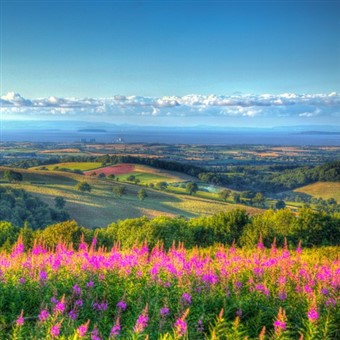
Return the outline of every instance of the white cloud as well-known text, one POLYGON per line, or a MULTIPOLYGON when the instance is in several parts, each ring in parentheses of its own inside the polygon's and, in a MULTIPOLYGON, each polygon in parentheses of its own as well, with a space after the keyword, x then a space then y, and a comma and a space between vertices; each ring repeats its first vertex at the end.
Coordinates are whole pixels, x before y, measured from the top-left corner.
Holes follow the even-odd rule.
POLYGON ((314 116, 327 117, 338 117, 340 113, 340 94, 335 92, 327 94, 305 94, 285 93, 277 95, 269 94, 254 95, 250 94, 236 94, 229 96, 191 94, 184 96, 165 96, 160 98, 118 95, 108 98, 60 98, 53 96, 47 98, 27 99, 14 92, 10 92, 0 98, 1 112, 9 115, 62 116, 72 115, 81 118, 85 116, 89 117, 98 115, 110 117, 121 116, 144 116, 201 117, 221 117, 225 116, 236 117, 302 117, 307 119, 314 116))

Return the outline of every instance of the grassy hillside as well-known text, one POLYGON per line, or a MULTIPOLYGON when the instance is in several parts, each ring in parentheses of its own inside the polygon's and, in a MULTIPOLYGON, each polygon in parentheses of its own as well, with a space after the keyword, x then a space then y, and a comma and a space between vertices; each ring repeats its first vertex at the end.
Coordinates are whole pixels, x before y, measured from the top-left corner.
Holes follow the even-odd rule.
MULTIPOLYGON (((130 184, 124 184, 127 188, 127 194, 119 198, 113 192, 114 187, 122 184, 105 179, 99 179, 96 177, 87 177, 77 174, 57 171, 27 170, 19 169, 23 176, 23 182, 19 183, 11 184, 14 188, 22 188, 37 196, 47 203, 53 205, 55 196, 63 196, 67 202, 65 209, 70 215, 74 219, 84 226, 91 227, 104 226, 114 221, 122 219, 138 217, 145 215, 149 217, 153 217, 161 215, 174 216, 181 215, 187 217, 192 217, 200 215, 210 215, 222 210, 227 211, 240 206, 216 201, 206 198, 191 196, 184 194, 177 194, 161 191, 146 189, 148 196, 144 201, 138 200, 137 193, 142 187, 130 184), (75 189, 76 183, 85 179, 89 182, 92 188, 91 192, 83 193, 75 189)), ((243 207, 251 213, 255 213, 261 210, 248 207, 243 207)), ((0 178, 5 169, 0 167, 0 178)))
POLYGON ((307 194, 317 198, 328 199, 333 198, 338 202, 340 202, 340 182, 318 182, 309 185, 298 188, 299 189, 294 190, 295 192, 299 192, 307 194))

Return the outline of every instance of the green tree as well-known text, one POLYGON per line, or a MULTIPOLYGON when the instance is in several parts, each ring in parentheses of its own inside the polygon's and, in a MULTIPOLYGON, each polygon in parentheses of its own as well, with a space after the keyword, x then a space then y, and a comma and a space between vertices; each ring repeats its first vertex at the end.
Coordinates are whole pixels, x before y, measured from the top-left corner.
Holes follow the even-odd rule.
POLYGON ((119 197, 121 197, 127 193, 127 189, 126 186, 122 185, 118 185, 120 186, 116 186, 113 188, 113 192, 119 197))
POLYGON ((139 190, 137 195, 139 200, 143 201, 144 199, 148 197, 147 193, 145 189, 141 189, 139 190))
POLYGON ((232 192, 230 191, 232 190, 226 189, 223 190, 218 193, 219 198, 223 200, 223 201, 227 201, 227 200, 230 196, 232 192))
POLYGON ((98 176, 98 178, 102 179, 106 177, 107 176, 103 173, 100 173, 98 176))
POLYGON ((21 173, 13 171, 14 170, 5 170, 3 176, 6 181, 11 182, 18 182, 23 180, 23 177, 21 173))
POLYGON ((275 209, 280 210, 280 209, 284 209, 286 206, 285 202, 282 200, 278 200, 275 204, 275 209))
POLYGON ((83 229, 78 226, 76 221, 67 221, 49 226, 41 231, 39 237, 48 247, 52 247, 56 246, 59 242, 63 242, 67 244, 72 244, 78 245, 80 241, 82 233, 83 233, 83 229))
POLYGON ((186 186, 186 191, 191 195, 197 192, 198 191, 198 187, 197 183, 193 182, 189 182, 186 186))
POLYGON ((65 207, 66 202, 64 198, 60 196, 56 196, 58 197, 55 197, 54 202, 55 202, 55 206, 56 208, 61 210, 62 209, 65 207))
POLYGON ((165 190, 168 186, 168 183, 163 181, 156 183, 156 188, 161 190, 165 190))
POLYGON ((236 203, 240 203, 241 201, 240 194, 239 194, 235 192, 233 194, 233 201, 236 203))
POLYGON ((89 192, 91 191, 91 187, 88 182, 84 181, 80 182, 74 187, 78 190, 82 192, 86 192, 85 191, 89 192))
POLYGON ((108 174, 108 178, 112 180, 116 179, 115 178, 115 175, 114 174, 110 174, 109 176, 108 174))
POLYGON ((136 177, 134 175, 130 175, 126 178, 128 179, 126 180, 131 182, 135 181, 136 177))
POLYGON ((256 193, 256 194, 254 198, 254 203, 258 206, 263 207, 265 202, 265 198, 264 195, 260 192, 256 193))

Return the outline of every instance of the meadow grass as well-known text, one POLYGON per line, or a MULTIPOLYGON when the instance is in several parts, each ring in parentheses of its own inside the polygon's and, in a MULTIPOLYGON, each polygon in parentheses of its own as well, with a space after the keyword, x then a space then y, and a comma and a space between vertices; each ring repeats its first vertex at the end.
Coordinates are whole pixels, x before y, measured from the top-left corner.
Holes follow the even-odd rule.
POLYGON ((333 198, 338 202, 340 202, 340 183, 338 182, 318 182, 305 186, 304 186, 294 190, 295 192, 299 192, 307 194, 317 198, 328 199, 333 198))

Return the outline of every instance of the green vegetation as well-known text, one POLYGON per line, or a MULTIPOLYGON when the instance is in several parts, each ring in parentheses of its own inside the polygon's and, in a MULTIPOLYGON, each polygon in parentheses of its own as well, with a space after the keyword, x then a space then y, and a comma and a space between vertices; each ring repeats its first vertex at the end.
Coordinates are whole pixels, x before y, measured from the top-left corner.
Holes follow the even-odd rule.
POLYGON ((118 185, 120 186, 115 186, 113 190, 113 191, 118 197, 122 197, 122 196, 127 194, 127 187, 124 185, 118 185))
POLYGON ((197 183, 193 182, 189 182, 186 186, 186 190, 189 194, 190 195, 194 194, 198 191, 198 187, 197 183))
POLYGON ((139 200, 143 201, 144 199, 148 197, 148 195, 145 189, 140 189, 137 194, 139 200))
POLYGON ((60 209, 56 210, 51 208, 39 199, 22 190, 15 189, 7 186, 0 186, 0 221, 7 221, 18 227, 23 227, 26 222, 32 229, 42 228, 55 222, 67 220, 69 217, 68 213, 60 209))
POLYGON ((10 170, 5 170, 3 176, 3 177, 6 181, 11 183, 14 182, 18 182, 22 181, 23 177, 21 173, 10 170))
MULTIPOLYGON (((266 247, 270 247, 275 238, 277 246, 284 246, 286 238, 291 245, 297 246, 301 240, 305 247, 336 245, 340 245, 340 215, 314 211, 308 208, 301 208, 298 217, 288 209, 282 209, 275 211, 271 210, 252 216, 248 215, 245 210, 238 209, 227 212, 223 212, 210 216, 188 219, 181 217, 171 217, 161 216, 151 219, 145 217, 121 220, 106 227, 94 229, 86 229, 80 226, 74 221, 64 222, 49 226, 43 230, 31 231, 29 242, 24 245, 30 247, 32 238, 38 239, 51 246, 55 246, 59 240, 68 243, 78 244, 80 235, 84 234, 88 240, 96 236, 97 241, 99 246, 111 247, 117 242, 124 247, 130 247, 137 243, 147 242, 152 248, 160 240, 165 248, 169 249, 173 243, 182 243, 189 248, 197 246, 208 247, 218 243, 229 244, 233 243, 240 246, 254 247, 260 238, 266 247)), ((7 249, 18 237, 21 229, 17 227, 16 220, 12 219, 12 224, 2 223, 0 230, 0 247, 3 246, 7 249)), ((26 233, 31 230, 31 223, 27 220, 26 233)))
POLYGON ((55 202, 55 207, 58 209, 63 209, 65 206, 66 202, 64 198, 59 196, 57 196, 57 198, 56 196, 54 200, 55 202))
MULTIPOLYGON (((11 251, 0 253, 0 267, 2 278, 0 282, 0 312, 1 316, 0 339, 50 339, 80 340, 118 339, 135 340, 139 339, 162 340, 265 339, 270 340, 287 339, 339 339, 340 310, 339 306, 337 280, 339 246, 319 249, 306 249, 299 246, 295 249, 277 248, 274 243, 271 249, 265 249, 260 242, 257 247, 248 249, 222 245, 206 248, 186 249, 181 245, 165 251, 159 243, 153 250, 145 243, 122 249, 117 245, 108 249, 98 248, 96 238, 88 241, 79 238, 74 246, 57 241, 58 236, 79 237, 76 226, 71 223, 55 225, 44 237, 50 245, 59 242, 55 248, 49 248, 36 239, 31 250, 26 247, 21 236, 11 251)), ((182 232, 173 224, 167 229, 167 233, 182 232)))
MULTIPOLYGON (((101 162, 64 162, 60 163, 48 165, 45 165, 42 170, 47 170, 52 171, 50 170, 59 171, 76 171, 74 170, 86 171, 96 169, 101 167, 102 166, 101 162)), ((34 167, 33 170, 37 170, 41 169, 41 167, 34 167)))
POLYGON ((82 192, 90 192, 92 188, 91 187, 89 183, 85 181, 82 181, 76 184, 78 185, 75 186, 76 190, 78 190, 82 192))

